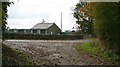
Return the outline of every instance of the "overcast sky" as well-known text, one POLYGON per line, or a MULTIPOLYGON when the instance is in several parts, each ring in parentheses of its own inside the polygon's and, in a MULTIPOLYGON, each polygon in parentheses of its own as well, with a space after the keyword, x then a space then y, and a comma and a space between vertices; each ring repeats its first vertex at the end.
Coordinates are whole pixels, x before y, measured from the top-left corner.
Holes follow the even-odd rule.
POLYGON ((77 20, 73 17, 72 13, 74 12, 72 10, 79 1, 80 0, 13 0, 15 4, 8 8, 8 13, 9 17, 7 21, 8 21, 8 25, 12 30, 13 28, 20 29, 28 29, 33 28, 31 27, 38 23, 40 23, 44 20, 43 19, 47 22, 45 23, 53 23, 53 22, 57 24, 60 28, 61 24, 61 11, 63 15, 63 30, 71 30, 74 25, 75 27, 76 22, 74 21, 77 20))

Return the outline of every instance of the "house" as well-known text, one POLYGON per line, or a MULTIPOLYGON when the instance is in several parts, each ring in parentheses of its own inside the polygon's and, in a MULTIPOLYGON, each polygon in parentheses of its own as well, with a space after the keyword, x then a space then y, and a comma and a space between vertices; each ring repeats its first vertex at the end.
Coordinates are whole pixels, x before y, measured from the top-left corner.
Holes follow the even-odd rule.
POLYGON ((37 24, 31 28, 31 33, 43 34, 50 35, 51 34, 56 35, 60 34, 61 30, 55 23, 39 23, 37 24))
POLYGON ((59 35, 61 31, 61 29, 54 23, 45 23, 41 22, 43 23, 38 23, 35 25, 30 29, 10 29, 9 33, 16 33, 29 34, 37 34, 50 35, 59 35))

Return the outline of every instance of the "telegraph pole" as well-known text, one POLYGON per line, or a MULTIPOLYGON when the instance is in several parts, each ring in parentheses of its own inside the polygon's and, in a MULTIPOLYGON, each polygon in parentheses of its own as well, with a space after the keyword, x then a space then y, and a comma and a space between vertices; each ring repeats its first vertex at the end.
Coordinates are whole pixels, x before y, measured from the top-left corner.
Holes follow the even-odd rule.
POLYGON ((79 0, 79 4, 81 1, 82 0, 79 0))
POLYGON ((62 11, 61 13, 61 33, 62 31, 62 11))

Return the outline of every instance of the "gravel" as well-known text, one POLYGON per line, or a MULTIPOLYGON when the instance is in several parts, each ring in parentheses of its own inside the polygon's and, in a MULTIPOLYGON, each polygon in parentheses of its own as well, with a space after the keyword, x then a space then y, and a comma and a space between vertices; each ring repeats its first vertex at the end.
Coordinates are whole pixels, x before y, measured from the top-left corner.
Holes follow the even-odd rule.
POLYGON ((75 46, 83 42, 90 41, 88 40, 7 40, 5 41, 4 42, 4 43, 13 48, 17 48, 20 49, 26 53, 29 57, 33 59, 33 62, 38 65, 85 65, 96 64, 100 64, 100 62, 99 62, 93 58, 82 54, 76 50, 75 46))

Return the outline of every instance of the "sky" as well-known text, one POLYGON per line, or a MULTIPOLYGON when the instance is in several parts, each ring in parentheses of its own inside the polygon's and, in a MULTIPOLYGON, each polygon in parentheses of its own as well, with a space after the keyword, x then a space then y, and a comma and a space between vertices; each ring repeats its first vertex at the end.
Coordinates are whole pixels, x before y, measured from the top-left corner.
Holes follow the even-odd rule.
POLYGON ((31 28, 38 23, 40 23, 44 20, 43 19, 47 22, 44 23, 56 23, 56 26, 57 24, 60 29, 61 27, 61 11, 62 13, 62 23, 63 21, 62 25, 63 31, 68 30, 72 30, 72 29, 76 24, 76 19, 74 18, 72 12, 73 14, 73 10, 71 9, 74 9, 76 4, 80 1, 78 0, 11 0, 15 3, 8 8, 8 13, 9 17, 7 21, 8 21, 8 25, 10 28, 11 29, 29 29, 31 28))

